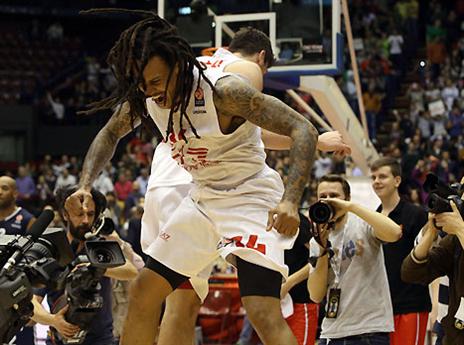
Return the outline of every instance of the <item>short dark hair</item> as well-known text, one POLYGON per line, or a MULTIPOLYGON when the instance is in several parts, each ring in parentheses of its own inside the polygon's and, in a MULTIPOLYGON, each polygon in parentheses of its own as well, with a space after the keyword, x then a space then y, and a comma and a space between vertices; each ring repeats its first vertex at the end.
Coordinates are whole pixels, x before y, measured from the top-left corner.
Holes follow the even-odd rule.
POLYGON ((394 177, 401 176, 402 174, 401 166, 395 158, 389 157, 384 157, 379 159, 378 159, 372 163, 371 168, 370 166, 371 171, 375 171, 382 167, 386 166, 390 167, 391 172, 394 177))
POLYGON ((341 176, 340 175, 332 174, 322 176, 319 180, 318 183, 319 184, 323 182, 332 182, 330 183, 336 182, 340 183, 342 186, 343 191, 345 195, 345 198, 350 198, 351 194, 351 189, 349 184, 347 180, 341 176))
POLYGON ((256 28, 250 27, 243 27, 237 32, 235 34, 228 48, 232 52, 239 52, 245 55, 252 55, 258 53, 263 50, 265 51, 265 63, 268 68, 274 64, 275 60, 274 55, 269 37, 264 33, 256 28))
MULTIPOLYGON (((55 194, 55 198, 57 210, 61 217, 64 223, 66 222, 62 212, 65 210, 65 203, 67 198, 79 189, 76 185, 71 187, 63 187, 58 189, 55 194)), ((92 188, 90 192, 93 200, 95 204, 95 214, 94 223, 98 219, 100 215, 106 208, 107 203, 104 195, 96 189, 92 188)))

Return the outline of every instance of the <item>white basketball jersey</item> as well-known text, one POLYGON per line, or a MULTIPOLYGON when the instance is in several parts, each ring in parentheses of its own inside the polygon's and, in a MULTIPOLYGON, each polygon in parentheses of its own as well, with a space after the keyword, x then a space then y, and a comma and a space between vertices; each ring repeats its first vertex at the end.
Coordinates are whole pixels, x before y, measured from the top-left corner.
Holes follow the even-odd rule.
MULTIPOLYGON (((187 170, 191 171, 193 167, 182 166, 182 160, 179 155, 177 161, 172 158, 175 149, 168 143, 162 142, 157 147, 153 157, 150 176, 147 189, 159 187, 165 187, 186 184, 192 182, 192 177, 187 170)), ((216 80, 222 75, 225 68, 231 64, 241 59, 229 51, 221 48, 217 50, 213 56, 202 56, 197 59, 202 62, 208 67, 208 71, 216 75, 216 80)), ((204 112, 208 112, 212 107, 215 120, 217 124, 217 117, 215 108, 211 97, 201 99, 199 94, 200 90, 196 90, 198 99, 193 95, 187 112, 193 121, 192 117, 206 117, 204 112), (192 115, 192 111, 202 111, 202 113, 192 115), (200 106, 204 101, 204 107, 195 107, 195 103, 200 106)), ((169 110, 160 109, 151 99, 147 99, 147 109, 162 133, 165 133, 167 126, 167 118, 164 120, 155 118, 157 113, 161 116, 169 115, 169 110)), ((196 160, 204 161, 203 154, 204 152, 197 147, 196 154, 197 152, 196 160)), ((186 120, 184 118, 184 129, 190 129, 186 120)), ((191 155, 195 150, 193 147, 188 154, 191 155)), ((202 81, 207 87, 210 91, 209 85, 202 81)), ((179 120, 179 113, 174 116, 179 120)), ((171 136, 174 140, 177 136, 171 136)), ((203 85, 200 89, 204 90, 203 85)), ((209 153, 208 157, 211 157, 209 153)))
MULTIPOLYGON (((198 184, 221 188, 225 188, 236 185, 261 171, 265 165, 265 155, 261 139, 261 129, 246 120, 234 133, 223 135, 219 126, 218 117, 213 100, 213 91, 207 82, 202 78, 199 87, 194 88, 186 113, 187 113, 200 138, 196 138, 187 120, 183 117, 182 124, 182 130, 180 124, 180 112, 173 114, 173 130, 167 139, 171 149, 171 156, 186 170, 191 173, 194 181, 198 184)), ((227 65, 234 62, 224 58, 230 55, 239 60, 233 54, 220 49, 212 58, 203 57, 199 59, 208 67, 204 73, 213 85, 221 78, 229 75, 223 72, 227 60, 227 65)), ((166 133, 170 109, 161 109, 152 99, 147 99, 147 108, 154 121, 162 133, 166 133)), ((198 79, 198 70, 195 69, 195 86, 198 79)))

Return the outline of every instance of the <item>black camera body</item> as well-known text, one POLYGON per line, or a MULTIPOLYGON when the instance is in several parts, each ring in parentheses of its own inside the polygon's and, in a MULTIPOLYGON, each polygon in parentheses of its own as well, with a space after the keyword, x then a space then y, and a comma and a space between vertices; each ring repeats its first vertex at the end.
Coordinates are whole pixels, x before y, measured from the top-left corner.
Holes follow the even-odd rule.
POLYGON ((53 289, 58 288, 64 284, 65 272, 64 266, 72 260, 73 254, 64 230, 56 228, 47 229, 43 235, 38 238, 43 229, 36 230, 42 225, 46 226, 52 221, 40 221, 40 216, 36 223, 40 223, 32 235, 23 236, 17 235, 0 235, 0 343, 8 343, 14 336, 29 320, 33 313, 32 296, 32 288, 45 285, 53 289))
POLYGON ((447 212, 452 212, 451 201, 455 202, 462 217, 464 218, 464 204, 461 198, 464 191, 463 185, 458 183, 450 185, 448 185, 439 179, 436 175, 430 173, 426 176, 426 180, 423 185, 424 190, 429 193, 426 203, 429 212, 436 214, 447 212))
POLYGON ((65 292, 62 298, 58 299, 54 305, 51 313, 56 313, 68 304, 69 307, 65 315, 65 320, 72 324, 79 326, 80 330, 73 338, 64 338, 55 331, 52 336, 60 339, 64 344, 81 344, 85 339, 93 319, 103 306, 103 299, 100 293, 101 289, 100 281, 104 274, 106 269, 121 266, 125 264, 125 259, 119 244, 115 241, 107 241, 100 238, 94 240, 85 241, 86 254, 78 256, 73 262, 71 266, 75 268, 66 276, 65 292))
POLYGON ((326 224, 330 222, 334 218, 336 211, 332 205, 323 201, 318 201, 316 202, 310 206, 309 211, 309 217, 314 223, 319 224, 326 224))

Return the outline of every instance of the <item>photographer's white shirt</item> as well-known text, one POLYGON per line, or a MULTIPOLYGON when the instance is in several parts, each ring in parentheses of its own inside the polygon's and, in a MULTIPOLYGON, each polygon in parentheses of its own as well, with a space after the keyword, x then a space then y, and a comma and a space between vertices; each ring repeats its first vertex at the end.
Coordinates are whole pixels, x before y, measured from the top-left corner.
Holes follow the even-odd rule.
MULTIPOLYGON (((334 339, 374 332, 390 332, 394 331, 393 313, 388 284, 381 241, 374 236, 372 227, 356 215, 349 213, 347 221, 343 229, 337 231, 333 230, 329 233, 329 239, 335 252, 334 258, 330 260, 327 297, 331 288, 341 288, 341 294, 337 318, 323 318, 321 338, 334 339), (340 271, 340 282, 336 287, 334 270, 340 271)), ((310 243, 310 256, 319 256, 319 246, 313 238, 310 243)))

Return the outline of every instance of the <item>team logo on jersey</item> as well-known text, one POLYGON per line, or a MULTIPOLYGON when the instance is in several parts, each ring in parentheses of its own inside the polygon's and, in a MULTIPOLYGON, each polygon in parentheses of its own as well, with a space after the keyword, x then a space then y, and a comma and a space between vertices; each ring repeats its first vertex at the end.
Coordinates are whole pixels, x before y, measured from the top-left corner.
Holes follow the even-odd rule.
MULTIPOLYGON (((195 91, 194 95, 195 101, 195 107, 204 107, 205 105, 204 91, 203 90, 201 87, 198 87, 195 91)), ((200 113, 197 111, 193 112, 196 113, 200 113)), ((206 111, 202 111, 202 112, 206 113, 206 111)))
POLYGON ((234 240, 230 238, 224 238, 220 240, 217 245, 217 250, 218 250, 225 247, 229 246, 233 246, 234 244, 234 240))
POLYGON ((159 236, 162 239, 166 241, 170 239, 171 236, 165 232, 161 232, 159 236))
POLYGON ((15 219, 16 224, 17 223, 20 223, 23 219, 23 215, 19 214, 18 214, 15 219))

